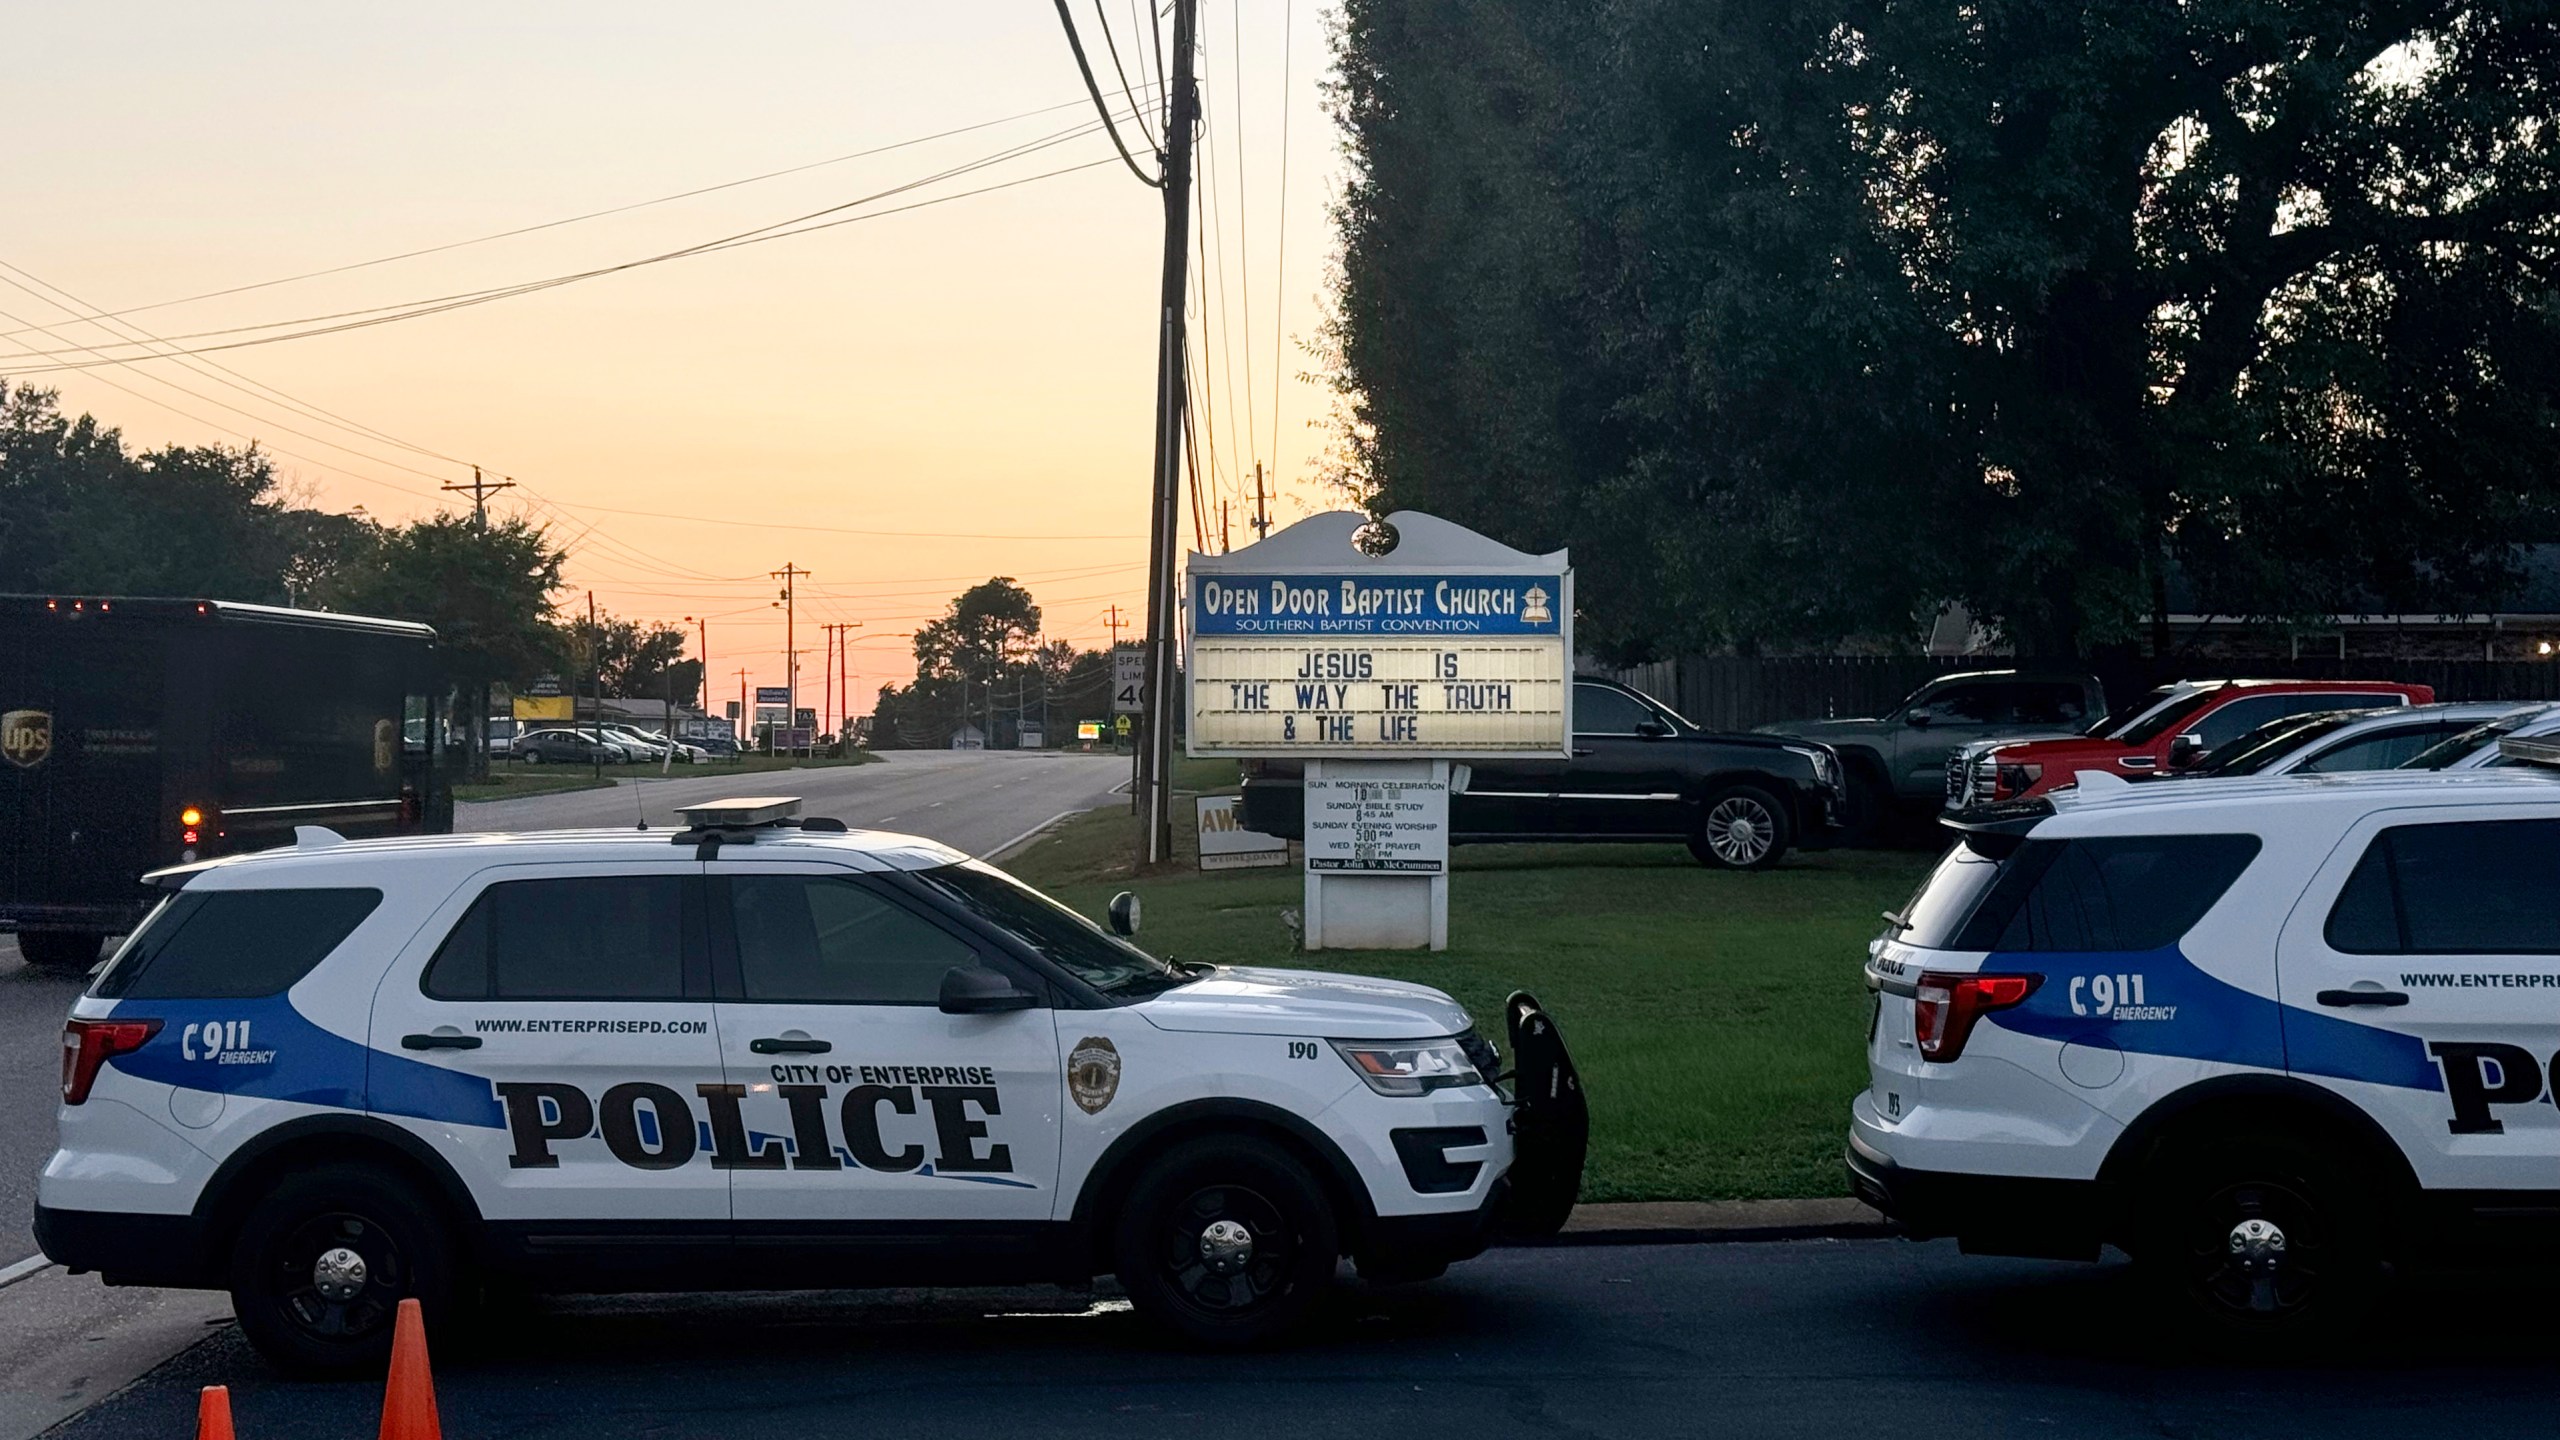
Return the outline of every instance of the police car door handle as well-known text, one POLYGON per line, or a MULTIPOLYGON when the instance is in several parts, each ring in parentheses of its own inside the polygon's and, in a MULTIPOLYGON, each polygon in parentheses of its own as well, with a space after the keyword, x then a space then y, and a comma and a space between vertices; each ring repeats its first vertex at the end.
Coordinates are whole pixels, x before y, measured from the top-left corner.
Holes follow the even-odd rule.
POLYGON ((2317 992, 2315 999, 2323 1006, 2340 1007, 2366 1006, 2391 1007, 2406 1005, 2410 997, 2406 992, 2374 989, 2328 989, 2317 992))
POLYGON ((415 1051, 438 1049, 466 1050, 480 1048, 482 1044, 481 1037, 459 1033, 440 1032, 436 1033, 414 1033, 403 1036, 401 1043, 404 1049, 415 1051))
POLYGON ((816 1054, 826 1053, 833 1049, 829 1041, 810 1038, 764 1037, 751 1040, 749 1046, 752 1053, 763 1054, 798 1053, 816 1054))

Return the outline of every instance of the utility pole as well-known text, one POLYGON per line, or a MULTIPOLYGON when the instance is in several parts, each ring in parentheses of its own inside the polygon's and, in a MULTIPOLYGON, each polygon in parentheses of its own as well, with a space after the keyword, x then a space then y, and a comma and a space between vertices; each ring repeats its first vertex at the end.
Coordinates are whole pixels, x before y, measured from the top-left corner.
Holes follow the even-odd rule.
POLYGON ((1163 276, 1159 304, 1159 351, 1147 641, 1145 728, 1141 773, 1143 831, 1138 853, 1145 864, 1159 864, 1171 855, 1171 744, 1174 706, 1173 655, 1177 623, 1174 541, 1177 530, 1185 408, 1186 333, 1184 324, 1194 135, 1199 114, 1195 72, 1196 0, 1173 0, 1173 55, 1163 136, 1165 144, 1161 189, 1164 208, 1163 276))
POLYGON ((749 670, 742 666, 737 672, 740 682, 740 718, 738 724, 733 726, 733 738, 737 740, 742 750, 747 748, 748 739, 752 737, 753 712, 748 703, 748 684, 749 670), (743 726, 743 733, 738 733, 743 726))
POLYGON ((1108 621, 1111 637, 1111 644, 1115 651, 1119 643, 1119 633, 1124 623, 1120 616, 1120 608, 1115 603, 1108 608, 1108 621))
POLYGON ((592 590, 586 592, 588 614, 588 638, 587 653, 590 695, 594 705, 594 712, 591 738, 594 746, 594 774, 601 779, 602 771, 601 704, 599 659, 600 639, 595 601, 592 590))
POLYGON ((1229 526, 1229 504, 1223 497, 1219 503, 1219 518, 1220 552, 1225 553, 1232 551, 1229 526))
POLYGON ((807 576, 812 572, 800 569, 788 561, 782 570, 768 573, 784 582, 776 606, 786 609, 786 669, 787 711, 784 728, 796 726, 797 709, 796 690, 798 651, 793 648, 795 642, 794 629, 796 621, 796 579, 807 576))
POLYGON ((700 630, 702 674, 702 682, 700 688, 700 702, 705 722, 709 717, 709 694, 710 658, 707 636, 707 618, 683 617, 687 622, 696 624, 700 630))
MULTIPOLYGON (((467 768, 473 780, 486 780, 488 765, 487 724, 490 701, 490 686, 485 679, 475 690, 473 715, 466 729, 470 747, 467 768)), ((496 482, 486 482, 479 467, 474 465, 474 481, 467 485, 449 483, 438 486, 441 491, 471 494, 473 498, 475 531, 486 538, 486 499, 490 492, 516 487, 511 478, 496 482)))
POLYGON ((1257 533, 1257 538, 1268 538, 1270 523, 1264 479, 1264 465, 1257 461, 1255 468, 1255 515, 1253 526, 1257 533))

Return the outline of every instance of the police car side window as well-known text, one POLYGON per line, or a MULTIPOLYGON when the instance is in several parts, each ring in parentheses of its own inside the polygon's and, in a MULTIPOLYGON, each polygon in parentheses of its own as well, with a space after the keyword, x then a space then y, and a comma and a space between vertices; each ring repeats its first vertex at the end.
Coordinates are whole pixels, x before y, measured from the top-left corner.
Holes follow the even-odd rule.
POLYGON ((277 995, 302 978, 345 939, 379 905, 383 892, 370 888, 182 891, 136 933, 90 991, 101 998, 166 999, 247 999, 277 995))
POLYGON ((2085 838, 2055 842, 2029 842, 2014 862, 2016 880, 1997 887, 1967 930, 1981 939, 1972 947, 2011 952, 2142 952, 2173 945, 2226 893, 2262 847, 2254 834, 2085 838))
POLYGON ((795 875, 737 875, 729 883, 741 985, 746 1001, 875 1004, 938 1004, 942 979, 951 968, 976 964, 975 951, 965 941, 850 877, 795 875))
POLYGON ((2511 820, 2396 826, 2381 831, 2366 849, 2327 919, 2325 933, 2330 948, 2348 954, 2447 954, 2560 955, 2560 820, 2511 820))
POLYGON ((680 876, 633 875, 502 881, 483 892, 444 942, 422 978, 424 993, 440 999, 673 1001, 685 998, 686 881, 680 876))

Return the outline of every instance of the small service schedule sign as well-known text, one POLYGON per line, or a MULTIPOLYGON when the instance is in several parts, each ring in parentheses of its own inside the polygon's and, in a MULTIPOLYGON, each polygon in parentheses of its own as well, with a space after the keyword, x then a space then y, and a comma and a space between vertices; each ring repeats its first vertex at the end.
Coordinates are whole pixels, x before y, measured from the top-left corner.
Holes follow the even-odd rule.
POLYGON ((1189 748, 1192 754, 1453 757, 1563 753, 1568 747, 1570 573, 1494 574, 1243 575, 1194 572, 1190 578, 1189 748))
POLYGON ((1309 871, 1361 874, 1438 875, 1447 871, 1449 791, 1446 782, 1422 779, 1341 779, 1310 777, 1305 783, 1305 863, 1309 871))

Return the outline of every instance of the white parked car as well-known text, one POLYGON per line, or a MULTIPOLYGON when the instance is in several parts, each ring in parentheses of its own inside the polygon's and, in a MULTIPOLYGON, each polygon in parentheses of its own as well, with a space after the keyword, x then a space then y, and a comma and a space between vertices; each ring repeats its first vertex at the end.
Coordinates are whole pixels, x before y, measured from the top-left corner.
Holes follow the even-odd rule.
POLYGON ((1962 813, 1950 823, 1963 837, 1871 947, 1865 974, 1877 1001, 1869 1042, 1870 1084, 1853 1102, 1847 1162, 1856 1192, 1921 1236, 1956 1236, 1970 1252, 2090 1259, 2111 1243, 2223 1333, 2268 1340, 2317 1332, 2359 1313, 2395 1266, 2432 1262, 2494 1265, 2560 1238, 2560 1129, 2544 1078, 2560 1038, 2560 774, 2535 768, 2457 773, 2391 772, 2135 784, 2085 773, 2076 792, 1962 813))
POLYGON ((2401 768, 2417 770, 2462 770, 2511 767, 2523 763, 2501 752, 2498 743, 2507 738, 2536 739, 2560 736, 2560 705, 2544 703, 2523 707, 2493 721, 2462 731, 2406 762, 2401 768))
POLYGON ((47 1256, 115 1283, 229 1289, 246 1337, 282 1366, 319 1371, 381 1364, 398 1301, 418 1296, 432 1317, 469 1304, 481 1278, 564 1291, 1070 1282, 1116 1272, 1138 1310, 1192 1340, 1224 1346, 1267 1339, 1303 1319, 1347 1253, 1373 1278, 1422 1279, 1482 1249, 1499 1224, 1549 1234, 1572 1208, 1588 1118, 1555 1025, 1524 995, 1507 1005, 1508 1061, 1449 996, 1422 985, 1302 971, 1163 962, 985 864, 928 841, 788 818, 797 802, 746 799, 687 811, 693 828, 350 842, 307 828, 296 845, 158 873, 167 897, 92 981, 65 1029, 60 1144, 41 1178, 35 1228, 47 1256))

